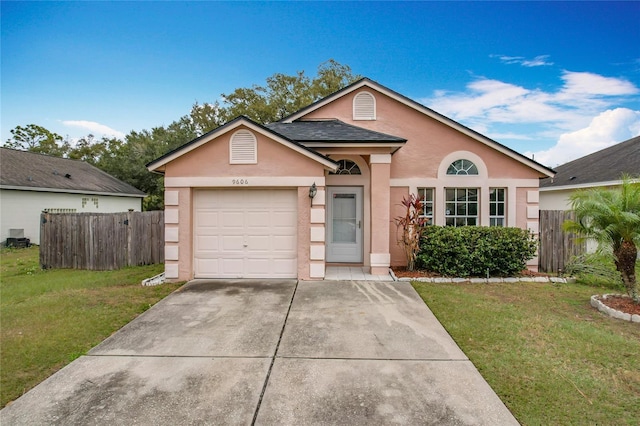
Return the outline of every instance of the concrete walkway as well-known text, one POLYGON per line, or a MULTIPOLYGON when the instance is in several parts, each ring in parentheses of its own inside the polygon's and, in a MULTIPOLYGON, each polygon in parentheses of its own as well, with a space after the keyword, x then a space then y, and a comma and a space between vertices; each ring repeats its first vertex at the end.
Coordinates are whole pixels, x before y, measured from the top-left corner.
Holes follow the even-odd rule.
POLYGON ((233 281, 194 281, 184 286, 90 351, 1 411, 1 425, 81 424, 138 425, 234 424, 279 425, 374 425, 378 424, 437 425, 518 425, 514 418, 424 304, 408 282, 320 281, 314 282, 237 280, 233 281))

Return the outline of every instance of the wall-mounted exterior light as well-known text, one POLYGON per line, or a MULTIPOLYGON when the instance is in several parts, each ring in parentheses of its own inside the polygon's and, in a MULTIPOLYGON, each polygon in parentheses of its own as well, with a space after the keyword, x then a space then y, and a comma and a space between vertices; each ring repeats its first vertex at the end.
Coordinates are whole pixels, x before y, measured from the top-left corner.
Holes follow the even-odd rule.
POLYGON ((309 196, 311 204, 311 208, 313 205, 313 198, 316 196, 317 192, 317 188, 315 183, 315 181, 309 189, 309 196))

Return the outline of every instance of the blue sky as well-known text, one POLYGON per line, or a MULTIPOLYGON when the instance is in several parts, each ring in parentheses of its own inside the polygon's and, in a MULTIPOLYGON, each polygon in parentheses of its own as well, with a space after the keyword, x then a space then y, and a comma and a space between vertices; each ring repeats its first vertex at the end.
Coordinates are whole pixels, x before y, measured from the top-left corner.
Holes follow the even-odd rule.
POLYGON ((7 141, 14 126, 34 123, 74 139, 91 134, 122 136, 126 133, 168 124, 187 114, 194 102, 212 102, 237 88, 260 84, 273 73, 293 74, 301 69, 313 76, 319 64, 331 58, 352 67, 353 72, 364 75, 496 140, 551 167, 640 134, 640 2, 94 2, 1 2, 1 142, 7 141))

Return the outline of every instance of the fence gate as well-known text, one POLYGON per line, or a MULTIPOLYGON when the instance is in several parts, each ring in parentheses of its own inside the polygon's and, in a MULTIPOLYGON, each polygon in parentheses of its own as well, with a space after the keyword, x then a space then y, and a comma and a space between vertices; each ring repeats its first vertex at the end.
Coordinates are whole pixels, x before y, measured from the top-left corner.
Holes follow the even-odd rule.
POLYGON ((568 219, 574 220, 574 212, 561 210, 540 210, 540 222, 539 237, 540 241, 539 254, 539 269, 541 272, 554 273, 564 270, 565 266, 570 259, 574 256, 585 253, 586 243, 583 241, 577 241, 575 234, 565 232, 563 229, 563 223, 568 219))
POLYGON ((42 268, 66 268, 96 270, 111 270, 131 266, 160 263, 164 263, 164 211, 159 211, 146 212, 100 213, 65 213, 61 214, 41 213, 40 238, 40 263, 42 268))

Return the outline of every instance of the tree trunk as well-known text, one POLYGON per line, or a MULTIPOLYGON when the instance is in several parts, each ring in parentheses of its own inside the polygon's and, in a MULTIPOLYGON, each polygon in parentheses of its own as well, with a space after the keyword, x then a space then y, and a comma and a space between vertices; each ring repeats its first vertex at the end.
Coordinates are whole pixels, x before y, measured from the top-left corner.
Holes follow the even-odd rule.
POLYGON ((620 272, 621 276, 628 293, 633 299, 635 303, 640 303, 640 300, 638 296, 635 272, 635 266, 638 252, 635 244, 631 241, 624 241, 615 253, 616 261, 615 261, 617 270, 620 272))

